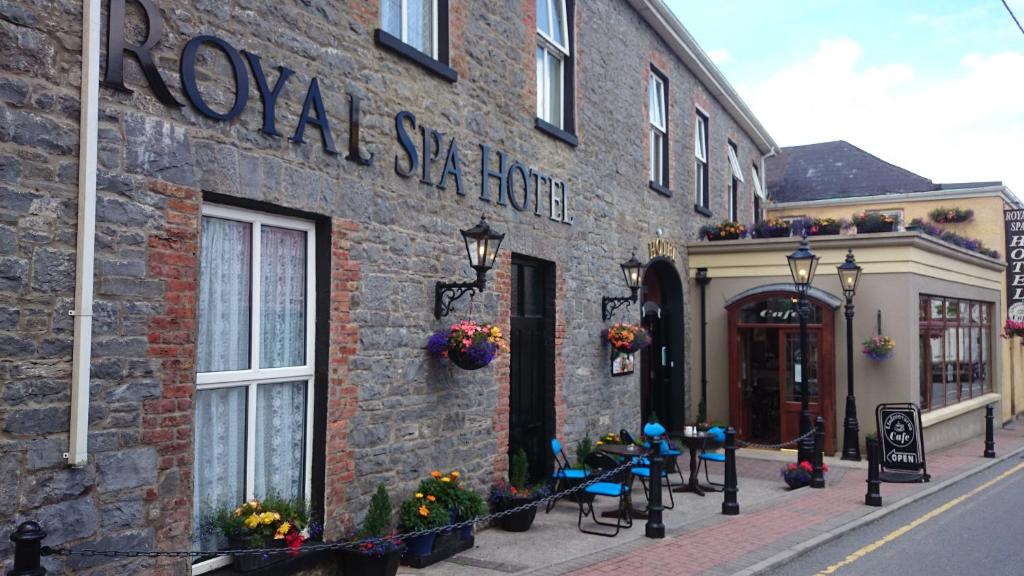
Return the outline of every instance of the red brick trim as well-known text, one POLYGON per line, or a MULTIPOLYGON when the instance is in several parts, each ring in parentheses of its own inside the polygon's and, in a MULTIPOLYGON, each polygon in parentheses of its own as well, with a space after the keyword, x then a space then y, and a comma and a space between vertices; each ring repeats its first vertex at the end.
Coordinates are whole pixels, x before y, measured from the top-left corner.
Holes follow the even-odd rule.
MULTIPOLYGON (((194 416, 193 401, 196 347, 196 324, 199 262, 198 255, 201 194, 198 190, 151 179, 150 189, 165 198, 165 224, 163 229, 148 236, 148 277, 164 281, 163 312, 151 316, 148 323, 148 357, 159 364, 158 375, 161 381, 160 397, 143 403, 141 441, 156 448, 159 458, 157 487, 148 491, 145 498, 156 502, 160 515, 155 524, 157 549, 184 550, 191 546, 191 516, 194 416)), ((153 574, 178 574, 181 569, 181 560, 172 560, 155 567, 153 574)))
POLYGON ((563 431, 568 410, 564 393, 565 369, 566 362, 563 361, 563 351, 566 338, 567 320, 565 310, 559 307, 559 302, 566 302, 566 288, 564 274, 561 268, 556 267, 555 274, 555 291, 554 296, 555 300, 554 357, 555 366, 554 383, 554 406, 555 432, 556 436, 564 441, 563 431))
POLYGON ((358 224, 348 220, 332 219, 329 353, 328 372, 325 490, 324 500, 325 516, 324 521, 325 539, 341 538, 345 529, 351 526, 352 517, 345 509, 348 494, 346 487, 355 481, 355 458, 348 440, 351 420, 357 412, 358 390, 348 379, 349 361, 357 351, 359 325, 352 321, 350 310, 352 295, 357 291, 360 278, 360 262, 350 259, 351 237, 359 228, 358 224))
MULTIPOLYGON (((508 459, 510 403, 510 354, 499 354, 492 363, 495 384, 497 391, 496 406, 493 418, 493 430, 495 434, 495 449, 492 474, 495 480, 505 478, 508 471, 508 459)), ((511 257, 507 254, 501 255, 493 270, 493 287, 499 296, 498 311, 495 321, 507 338, 511 338, 511 287, 512 266, 511 257)))

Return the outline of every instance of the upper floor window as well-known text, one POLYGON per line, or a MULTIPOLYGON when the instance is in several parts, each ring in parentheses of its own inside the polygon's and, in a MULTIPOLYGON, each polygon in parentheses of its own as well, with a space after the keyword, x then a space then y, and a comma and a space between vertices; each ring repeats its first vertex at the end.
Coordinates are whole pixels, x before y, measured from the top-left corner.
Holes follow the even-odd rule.
POLYGON ((729 210, 729 219, 735 222, 739 220, 738 212, 739 198, 739 185, 744 181, 742 172, 738 158, 738 153, 736 145, 730 141, 727 149, 728 159, 731 171, 731 176, 729 179, 728 196, 729 210))
POLYGON ((752 166, 751 171, 753 194, 753 215, 755 223, 759 223, 763 218, 763 203, 767 198, 767 194, 761 181, 759 169, 756 161, 752 166))
POLYGON ((710 215, 710 206, 708 190, 708 159, 707 150, 708 146, 707 123, 707 117, 697 111, 695 115, 695 179, 695 206, 698 210, 710 215))
POLYGON ((536 79, 537 101, 536 112, 538 127, 574 145, 577 139, 572 135, 573 125, 572 109, 573 95, 572 28, 572 0, 536 0, 537 31, 536 66, 536 79))
POLYGON ((650 155, 649 176, 652 186, 667 193, 669 172, 668 167, 668 134, 667 111, 667 80, 653 68, 650 73, 649 88, 650 155))
POLYGON ((415 62, 449 81, 453 82, 457 80, 457 73, 448 66, 448 0, 381 0, 380 11, 381 29, 377 31, 376 40, 380 44, 415 62))

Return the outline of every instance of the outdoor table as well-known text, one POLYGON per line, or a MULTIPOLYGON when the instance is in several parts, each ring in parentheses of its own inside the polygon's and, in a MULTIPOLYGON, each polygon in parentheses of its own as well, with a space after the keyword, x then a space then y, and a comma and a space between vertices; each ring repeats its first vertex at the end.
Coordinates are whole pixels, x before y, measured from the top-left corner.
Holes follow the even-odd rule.
POLYGON ((697 455, 699 451, 704 449, 707 441, 715 436, 706 432, 699 432, 688 434, 677 432, 671 432, 669 436, 680 439, 686 446, 690 454, 689 471, 689 477, 687 483, 681 486, 673 488, 673 492, 692 492, 701 496, 705 496, 705 491, 716 491, 713 487, 701 486, 698 479, 698 464, 697 455))
MULTIPOLYGON (((648 455, 648 450, 644 447, 633 444, 626 445, 620 444, 603 444, 595 448, 599 451, 616 456, 628 458, 643 457, 648 455)), ((646 520, 648 517, 647 511, 639 509, 633 506, 632 501, 632 489, 626 494, 625 503, 626 508, 624 512, 637 519, 646 520)), ((618 507, 601 513, 602 518, 615 518, 620 516, 623 512, 618 507)), ((632 486, 632 475, 630 471, 628 477, 627 486, 632 486)))

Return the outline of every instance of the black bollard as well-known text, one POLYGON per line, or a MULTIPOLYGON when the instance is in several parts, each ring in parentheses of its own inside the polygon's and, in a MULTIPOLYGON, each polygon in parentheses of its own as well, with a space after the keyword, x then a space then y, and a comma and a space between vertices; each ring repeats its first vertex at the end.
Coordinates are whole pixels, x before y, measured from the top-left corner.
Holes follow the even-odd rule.
POLYGON ((724 446, 725 454, 725 482, 723 490, 724 496, 724 500, 722 506, 722 515, 738 515, 740 511, 737 499, 737 495, 738 489, 737 484, 736 461, 735 449, 736 450, 735 430, 730 426, 725 433, 725 442, 724 446))
POLYGON ((995 458, 994 441, 994 413, 993 415, 994 406, 989 404, 986 408, 986 431, 984 457, 987 458, 995 458))
POLYGON ((812 467, 812 475, 810 487, 820 489, 825 487, 823 464, 824 432, 824 420, 822 416, 817 416, 815 421, 814 448, 812 467))
POLYGON ((868 487, 865 497, 865 505, 878 507, 882 506, 882 499, 880 493, 880 485, 879 472, 880 458, 878 441, 876 437, 867 437, 866 444, 868 455, 868 477, 867 481, 868 487))
POLYGON ((644 428, 644 433, 652 448, 652 452, 649 458, 650 486, 648 506, 648 518, 645 528, 645 535, 649 538, 665 538, 665 527, 663 523, 662 488, 662 472, 664 468, 664 461, 661 451, 661 445, 666 430, 660 423, 648 423, 644 428))
POLYGON ((15 547, 13 569, 7 572, 7 576, 44 576, 48 571, 40 565, 41 545, 46 533, 39 524, 33 521, 26 521, 19 525, 16 531, 9 536, 15 547))

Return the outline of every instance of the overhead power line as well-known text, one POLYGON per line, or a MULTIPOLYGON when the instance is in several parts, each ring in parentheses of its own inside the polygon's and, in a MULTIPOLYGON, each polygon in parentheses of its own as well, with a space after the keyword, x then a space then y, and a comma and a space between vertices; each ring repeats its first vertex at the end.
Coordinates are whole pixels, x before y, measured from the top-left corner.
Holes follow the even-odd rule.
POLYGON ((1020 21, 1018 20, 1013 11, 1009 5, 1006 0, 1002 0, 1003 5, 1009 13, 1011 17, 1017 25, 1023 34, 1024 32, 1024 26, 1022 26, 1020 21))

